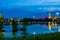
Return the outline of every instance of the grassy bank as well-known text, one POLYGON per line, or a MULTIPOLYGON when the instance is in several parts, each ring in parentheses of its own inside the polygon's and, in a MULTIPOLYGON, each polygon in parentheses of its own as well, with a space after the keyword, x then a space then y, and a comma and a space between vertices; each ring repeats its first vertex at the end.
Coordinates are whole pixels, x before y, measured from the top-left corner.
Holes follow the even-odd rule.
POLYGON ((56 33, 54 33, 48 34, 38 35, 25 37, 16 38, 8 39, 4 39, 0 38, 2 40, 60 40, 60 32, 56 33))

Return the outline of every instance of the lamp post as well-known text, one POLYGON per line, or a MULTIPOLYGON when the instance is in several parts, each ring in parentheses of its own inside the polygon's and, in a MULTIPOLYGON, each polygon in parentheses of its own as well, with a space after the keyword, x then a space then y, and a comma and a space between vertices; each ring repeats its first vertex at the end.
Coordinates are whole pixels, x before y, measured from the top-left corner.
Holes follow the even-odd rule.
POLYGON ((57 17, 59 14, 59 12, 56 12, 57 17))
POLYGON ((37 33, 33 32, 33 36, 34 35, 37 33))
MULTIPOLYGON (((56 12, 57 17, 58 19, 59 12, 56 12)), ((57 33, 58 31, 58 24, 57 26, 57 33)), ((57 22, 58 22, 58 21, 57 20, 57 22)))
POLYGON ((36 32, 33 32, 34 37, 36 37, 36 39, 34 40, 38 40, 38 35, 36 35, 36 32))

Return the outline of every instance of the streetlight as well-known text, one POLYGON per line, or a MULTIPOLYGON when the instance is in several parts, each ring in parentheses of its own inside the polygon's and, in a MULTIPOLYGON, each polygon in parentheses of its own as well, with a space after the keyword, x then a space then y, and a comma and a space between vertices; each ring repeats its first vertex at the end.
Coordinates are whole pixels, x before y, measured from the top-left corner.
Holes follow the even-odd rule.
POLYGON ((59 15, 59 12, 56 12, 57 15, 59 15))
MULTIPOLYGON (((57 17, 58 19, 59 12, 56 12, 57 17)), ((57 33, 58 31, 58 24, 57 26, 57 33)))
POLYGON ((38 40, 38 36, 39 35, 35 36, 36 34, 36 32, 33 32, 33 35, 37 38, 35 39, 38 40))
POLYGON ((60 14, 59 12, 56 12, 57 17, 58 19, 58 15, 60 14))
POLYGON ((33 36, 34 35, 37 33, 33 32, 33 36))

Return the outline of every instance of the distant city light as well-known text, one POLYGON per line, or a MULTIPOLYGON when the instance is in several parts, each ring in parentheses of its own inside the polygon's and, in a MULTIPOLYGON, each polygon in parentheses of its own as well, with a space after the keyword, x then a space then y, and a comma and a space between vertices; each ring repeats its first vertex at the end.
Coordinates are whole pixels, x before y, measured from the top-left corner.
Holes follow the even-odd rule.
POLYGON ((13 20, 13 18, 10 18, 10 20, 13 20))
POLYGON ((51 13, 49 13, 48 16, 49 20, 51 17, 51 13))

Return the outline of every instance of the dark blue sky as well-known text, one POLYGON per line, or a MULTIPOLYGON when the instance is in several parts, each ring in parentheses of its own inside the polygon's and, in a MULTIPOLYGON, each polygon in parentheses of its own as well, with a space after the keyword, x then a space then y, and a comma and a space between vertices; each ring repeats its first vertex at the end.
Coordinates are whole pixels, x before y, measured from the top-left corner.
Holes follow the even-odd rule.
MULTIPOLYGON (((60 0, 0 0, 0 13, 1 13, 5 16, 3 17, 33 17, 31 16, 42 17, 40 16, 44 14, 40 13, 40 11, 45 12, 43 11, 48 11, 59 10, 60 12, 60 0), (14 15, 15 16, 13 16, 13 15, 14 15)), ((46 15, 49 15, 45 13, 43 13, 46 15)), ((54 12, 54 14, 55 14, 55 13, 54 12)))
POLYGON ((22 9, 26 8, 24 9, 29 9, 30 11, 30 9, 36 10, 37 9, 41 10, 40 9, 46 10, 44 9, 49 10, 53 10, 58 9, 58 11, 60 7, 60 1, 60 0, 0 0, 0 9, 4 8, 2 9, 9 8, 7 9, 14 8, 21 8, 22 6, 22 9), (30 6, 34 6, 32 9, 32 7, 30 6), (49 7, 46 6, 47 4, 49 7), (55 5, 55 6, 51 6, 53 5, 55 5), (43 6, 45 7, 40 7, 42 6, 43 6), (57 5, 59 5, 59 6, 56 6, 57 5), (36 7, 37 6, 39 6, 39 7, 36 7), (34 7, 36 8, 34 9, 34 8, 34 7), (26 6, 28 7, 25 7, 26 6), (49 6, 49 5, 50 5, 50 6, 49 6))
POLYGON ((35 5, 60 5, 60 0, 0 0, 0 7, 13 7, 18 6, 22 6, 35 5))

